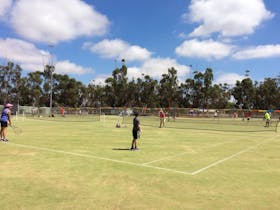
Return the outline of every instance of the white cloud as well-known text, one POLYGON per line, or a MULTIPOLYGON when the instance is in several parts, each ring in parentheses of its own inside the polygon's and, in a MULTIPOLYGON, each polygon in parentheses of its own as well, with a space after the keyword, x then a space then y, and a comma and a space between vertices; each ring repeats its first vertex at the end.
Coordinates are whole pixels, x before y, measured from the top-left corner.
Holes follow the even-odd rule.
POLYGON ((234 47, 234 46, 215 41, 211 39, 202 41, 200 41, 196 39, 191 39, 193 40, 189 40, 185 41, 179 46, 175 49, 176 54, 180 56, 187 57, 194 57, 210 59, 221 59, 225 57, 230 55, 234 47))
POLYGON ((60 61, 55 64, 55 69, 56 73, 63 74, 71 74, 80 75, 88 73, 93 72, 93 69, 89 68, 85 68, 69 61, 67 60, 63 61, 60 61))
POLYGON ((280 46, 279 44, 277 45, 263 45, 254 47, 250 47, 246 49, 241 50, 233 54, 233 58, 238 60, 247 59, 267 58, 272 57, 280 57, 280 46))
MULTIPOLYGON (((29 71, 43 71, 44 65, 49 63, 51 57, 49 52, 42 50, 38 49, 35 45, 28 42, 16 39, 6 38, 8 39, 0 39, 0 58, 12 61, 21 65, 22 69, 29 71)), ((90 68, 85 68, 70 62, 71 61, 59 61, 55 63, 56 68, 56 72, 62 74, 68 73, 75 74, 79 75, 88 73, 94 71, 90 68)))
POLYGON ((91 6, 80 0, 61 0, 57 1, 51 0, 52 1, 38 0, 19 0, 16 1, 11 13, 11 23, 16 32, 23 37, 33 41, 48 43, 56 43, 62 41, 75 39, 80 36, 102 35, 106 33, 109 23, 107 17, 99 13, 91 6))
POLYGON ((146 60, 141 67, 134 67, 128 68, 128 77, 131 78, 133 77, 136 78, 140 77, 141 79, 142 74, 151 76, 152 78, 156 79, 160 79, 162 76, 162 74, 167 74, 169 68, 174 67, 177 71, 177 75, 179 80, 185 80, 186 76, 191 72, 191 68, 189 66, 178 64, 176 60, 168 58, 153 58, 146 60))
POLYGON ((189 38, 188 34, 182 33, 181 32, 178 36, 179 38, 184 39, 188 39, 189 38))
POLYGON ((107 58, 119 59, 120 60, 124 58, 127 61, 142 61, 148 59, 151 55, 151 53, 146 49, 139 46, 134 45, 130 45, 130 44, 122 40, 118 39, 110 40, 106 39, 96 44, 89 43, 85 43, 83 48, 90 49, 92 53, 93 52, 96 53, 102 57, 107 58))
POLYGON ((127 73, 128 78, 130 79, 135 78, 133 79, 142 78, 142 75, 143 73, 140 67, 129 67, 127 73))
POLYGON ((89 82, 90 84, 95 85, 99 85, 104 86, 106 84, 105 81, 107 78, 111 77, 111 75, 107 74, 101 74, 97 75, 94 79, 89 82))
MULTIPOLYGON (((177 63, 176 60, 168 58, 152 58, 147 60, 142 64, 143 65, 138 67, 136 66, 127 66, 127 76, 130 80, 140 78, 144 75, 148 75, 152 77, 154 79, 160 79, 162 78, 162 74, 167 74, 169 68, 174 67, 177 71, 177 75, 179 82, 183 82, 191 71, 191 67, 189 66, 182 65, 177 63)), ((110 75, 97 75, 92 82, 94 84, 105 84, 105 79, 112 76, 110 75)))
POLYGON ((185 20, 200 24, 189 36, 206 36, 216 32, 224 36, 236 36, 249 34, 253 33, 258 26, 264 21, 273 17, 275 15, 266 9, 263 0, 228 0, 224 1, 218 0, 192 0, 189 8, 190 14, 183 14, 182 16, 185 20))
MULTIPOLYGON (((43 65, 44 56, 47 57, 50 55, 48 52, 38 49, 34 44, 17 39, 8 38, 6 39, 0 39, 0 57, 4 59, 8 59, 19 63, 26 64, 41 65, 40 68, 41 70, 43 65)), ((39 70, 37 69, 32 69, 35 70, 39 70)))
POLYGON ((8 9, 9 9, 13 2, 13 0, 1 0, 0 5, 0 18, 5 16, 6 14, 7 12, 8 14, 8 9))
POLYGON ((148 60, 142 65, 141 70, 144 73, 150 75, 150 76, 159 78, 162 74, 167 73, 168 73, 168 68, 174 67, 178 72, 177 73, 178 77, 182 77, 185 76, 191 72, 189 71, 191 71, 189 66, 178 64, 176 60, 175 59, 167 58, 153 58, 148 60))
POLYGON ((215 81, 213 82, 217 84, 222 84, 227 83, 229 85, 235 85, 236 83, 236 81, 242 81, 245 77, 241 75, 234 73, 227 73, 219 75, 215 81))

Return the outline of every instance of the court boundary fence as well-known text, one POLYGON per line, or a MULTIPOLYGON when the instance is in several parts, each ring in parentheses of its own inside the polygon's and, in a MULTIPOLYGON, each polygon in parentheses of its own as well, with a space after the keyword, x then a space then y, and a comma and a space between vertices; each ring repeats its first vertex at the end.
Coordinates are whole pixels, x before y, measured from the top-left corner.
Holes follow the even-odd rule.
MULTIPOLYGON (((274 119, 280 120, 280 110, 258 110, 254 109, 250 110, 242 109, 209 109, 189 108, 185 108, 169 107, 167 108, 162 108, 165 112, 167 117, 174 118, 178 117, 201 118, 217 117, 218 118, 241 118, 245 120, 250 120, 250 118, 263 118, 266 111, 271 112, 271 118, 274 119)), ((137 111, 141 115, 154 116, 158 116, 160 108, 134 107, 99 107, 95 108, 91 107, 81 107, 77 108, 67 107, 52 107, 52 115, 61 115, 63 109, 63 114, 80 115, 92 115, 90 114, 99 115, 103 114, 108 115, 121 115, 119 116, 128 115, 132 115, 133 111, 137 111)), ((19 106, 15 107, 14 114, 23 114, 27 116, 49 116, 50 112, 50 107, 19 106)), ((0 105, 1 110, 4 107, 0 105)))

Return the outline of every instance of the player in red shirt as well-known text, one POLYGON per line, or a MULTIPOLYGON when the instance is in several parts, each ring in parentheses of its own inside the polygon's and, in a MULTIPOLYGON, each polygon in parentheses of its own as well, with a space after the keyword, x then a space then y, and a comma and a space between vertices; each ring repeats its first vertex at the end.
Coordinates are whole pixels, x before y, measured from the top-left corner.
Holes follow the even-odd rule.
POLYGON ((160 126, 159 127, 161 128, 165 126, 165 114, 163 110, 164 109, 160 109, 159 115, 160 119, 160 126))

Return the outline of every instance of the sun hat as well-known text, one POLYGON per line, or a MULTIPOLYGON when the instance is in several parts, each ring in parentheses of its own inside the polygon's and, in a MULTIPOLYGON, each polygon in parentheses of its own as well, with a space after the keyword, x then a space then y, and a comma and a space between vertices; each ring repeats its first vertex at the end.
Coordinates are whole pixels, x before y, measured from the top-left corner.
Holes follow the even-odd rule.
POLYGON ((5 106, 5 108, 9 108, 14 106, 13 105, 9 103, 8 102, 5 106))

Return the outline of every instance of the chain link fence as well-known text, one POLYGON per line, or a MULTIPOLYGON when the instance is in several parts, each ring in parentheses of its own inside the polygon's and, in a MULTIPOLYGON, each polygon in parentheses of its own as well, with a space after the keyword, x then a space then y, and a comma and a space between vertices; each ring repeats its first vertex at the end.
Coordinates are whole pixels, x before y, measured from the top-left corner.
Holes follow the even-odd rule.
MULTIPOLYGON (((140 115, 151 116, 158 116, 160 108, 134 107, 100 107, 96 108, 88 107, 73 108, 69 107, 53 107, 51 112, 49 107, 18 106, 13 106, 13 114, 23 115, 28 116, 49 116, 54 115, 54 116, 63 114, 68 115, 129 115, 133 114, 133 111, 137 111, 140 115)), ((263 118, 266 111, 271 113, 272 119, 276 119, 280 120, 280 110, 259 110, 251 109, 253 110, 233 109, 210 109, 188 108, 183 108, 171 107, 169 108, 163 108, 164 112, 165 112, 167 117, 171 117, 175 118, 179 117, 198 118, 209 118, 213 117, 226 118, 242 118, 246 119, 251 118, 263 118)), ((3 105, 0 105, 1 110, 3 109, 3 105)))

